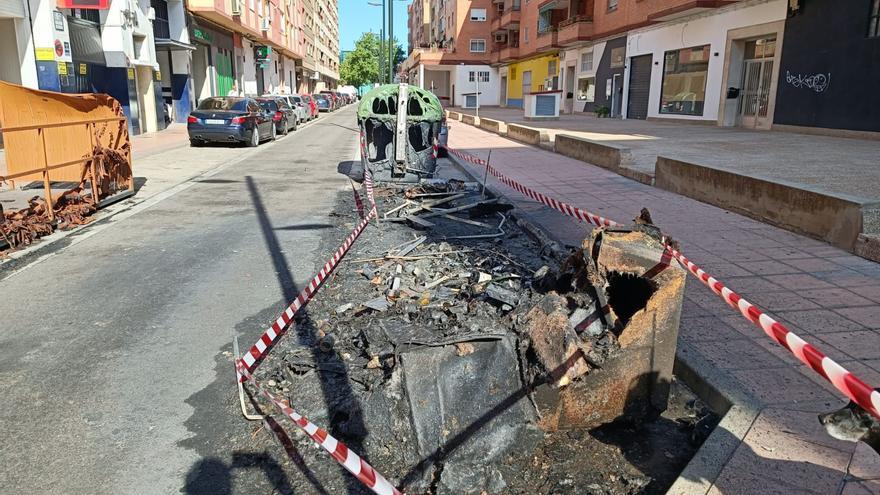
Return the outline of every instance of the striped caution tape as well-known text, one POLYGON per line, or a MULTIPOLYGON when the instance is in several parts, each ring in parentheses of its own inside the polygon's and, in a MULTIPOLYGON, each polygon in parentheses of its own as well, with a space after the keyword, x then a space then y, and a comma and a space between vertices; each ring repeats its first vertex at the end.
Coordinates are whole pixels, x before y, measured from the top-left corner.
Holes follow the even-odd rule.
POLYGON ((703 270, 675 249, 667 246, 667 251, 705 285, 729 305, 740 312, 744 317, 760 328, 772 339, 787 349, 801 361, 823 377, 849 398, 876 417, 880 418, 880 393, 874 389, 810 344, 806 342, 787 328, 703 270))
POLYGON ((300 414, 284 401, 280 400, 262 387, 239 361, 236 366, 236 370, 239 380, 248 380, 260 394, 270 401, 286 416, 312 439, 317 444, 325 450, 341 465, 375 493, 379 495, 403 495, 400 491, 396 488, 382 475, 344 444, 300 414))
POLYGON ((530 188, 506 176, 483 160, 463 152, 446 147, 447 151, 456 156, 477 165, 488 167, 489 174, 496 178, 503 183, 530 198, 576 219, 590 223, 597 226, 610 226, 617 225, 617 223, 609 219, 591 213, 545 195, 530 188))
MULTIPOLYGON (((760 328, 772 339, 787 349, 802 362, 818 373, 842 393, 875 417, 880 418, 880 393, 839 364, 802 339, 756 306, 743 298, 703 270, 671 246, 666 245, 666 251, 692 274, 729 305, 740 312, 745 318, 760 328)), ((597 226, 612 226, 620 224, 546 196, 505 176, 489 165, 486 161, 464 152, 446 147, 450 153, 472 164, 488 167, 489 173, 505 184, 525 195, 573 218, 586 221, 597 226)))
MULTIPOLYGON (((270 326, 241 358, 247 373, 251 373, 279 338, 286 333, 296 313, 310 301, 341 260, 361 234, 372 218, 378 214, 377 208, 374 200, 372 175, 367 167, 365 171, 365 182, 367 197, 371 207, 369 212, 363 215, 360 222, 313 278, 277 319, 270 326)), ((360 212, 364 209, 356 189, 353 189, 356 205, 360 212)))

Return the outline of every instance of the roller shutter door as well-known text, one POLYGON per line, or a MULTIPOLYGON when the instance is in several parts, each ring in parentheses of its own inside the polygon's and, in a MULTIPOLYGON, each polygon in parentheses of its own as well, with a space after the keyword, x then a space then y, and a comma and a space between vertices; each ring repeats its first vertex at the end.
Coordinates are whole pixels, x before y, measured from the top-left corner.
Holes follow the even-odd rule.
POLYGON ((652 56, 650 54, 631 58, 630 67, 630 74, 627 118, 643 120, 647 118, 652 64, 652 56))

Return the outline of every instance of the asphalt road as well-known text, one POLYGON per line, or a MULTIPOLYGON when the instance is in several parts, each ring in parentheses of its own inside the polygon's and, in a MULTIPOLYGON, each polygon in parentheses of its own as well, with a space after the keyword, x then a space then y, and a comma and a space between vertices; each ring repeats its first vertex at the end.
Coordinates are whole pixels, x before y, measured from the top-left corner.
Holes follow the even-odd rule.
MULTIPOLYGON (((234 487, 250 486, 252 493, 296 492, 301 475, 291 470, 289 460, 266 432, 238 415, 230 353, 232 332, 242 335, 242 347, 250 345, 264 324, 274 318, 328 254, 319 252, 320 239, 334 231, 327 217, 337 197, 349 188, 347 179, 336 173, 337 162, 353 159, 356 153, 355 107, 350 106, 257 150, 229 147, 227 167, 154 204, 143 203, 134 214, 77 243, 60 247, 56 254, 0 280, 0 464, 0 493, 94 494, 238 493, 234 487)), ((219 151, 184 147, 166 153, 174 167, 219 151)))

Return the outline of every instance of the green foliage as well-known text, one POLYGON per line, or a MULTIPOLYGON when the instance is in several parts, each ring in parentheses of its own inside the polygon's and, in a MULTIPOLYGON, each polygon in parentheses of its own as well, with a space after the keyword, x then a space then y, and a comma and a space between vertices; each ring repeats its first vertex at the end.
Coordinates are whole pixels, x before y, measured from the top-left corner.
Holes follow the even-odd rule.
POLYGON ((610 108, 606 106, 600 106, 596 108, 596 113, 598 118, 608 117, 610 114, 610 108))
MULTIPOLYGON (((379 59, 382 55, 387 62, 387 44, 384 52, 380 50, 380 39, 375 33, 364 33, 356 43, 354 49, 346 55, 340 66, 340 77, 343 82, 357 87, 379 81, 379 59)), ((396 42, 396 50, 394 58, 395 70, 406 59, 406 55, 400 44, 396 42)))

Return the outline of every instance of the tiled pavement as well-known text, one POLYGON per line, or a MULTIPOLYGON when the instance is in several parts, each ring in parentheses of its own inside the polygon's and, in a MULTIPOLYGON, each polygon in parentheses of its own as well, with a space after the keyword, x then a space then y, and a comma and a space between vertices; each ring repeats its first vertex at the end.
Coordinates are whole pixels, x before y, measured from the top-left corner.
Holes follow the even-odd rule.
MULTIPOLYGON (((456 122, 450 132, 450 146, 484 158, 491 148, 491 163, 505 174, 544 193, 623 223, 634 217, 642 207, 649 207, 656 224, 680 242, 686 255, 814 345, 873 386, 880 386, 880 265, 820 242, 702 203, 624 178, 611 172, 456 122)), ((880 457, 867 447, 832 439, 821 429, 815 414, 842 406, 846 401, 833 387, 733 310, 692 277, 687 286, 680 333, 679 353, 694 353, 714 368, 726 374, 763 405, 740 446, 727 461, 709 493, 739 494, 774 493, 859 494, 880 493, 880 457)), ((589 227, 530 200, 490 179, 490 185, 507 195, 532 220, 566 244, 580 245, 589 227)))

